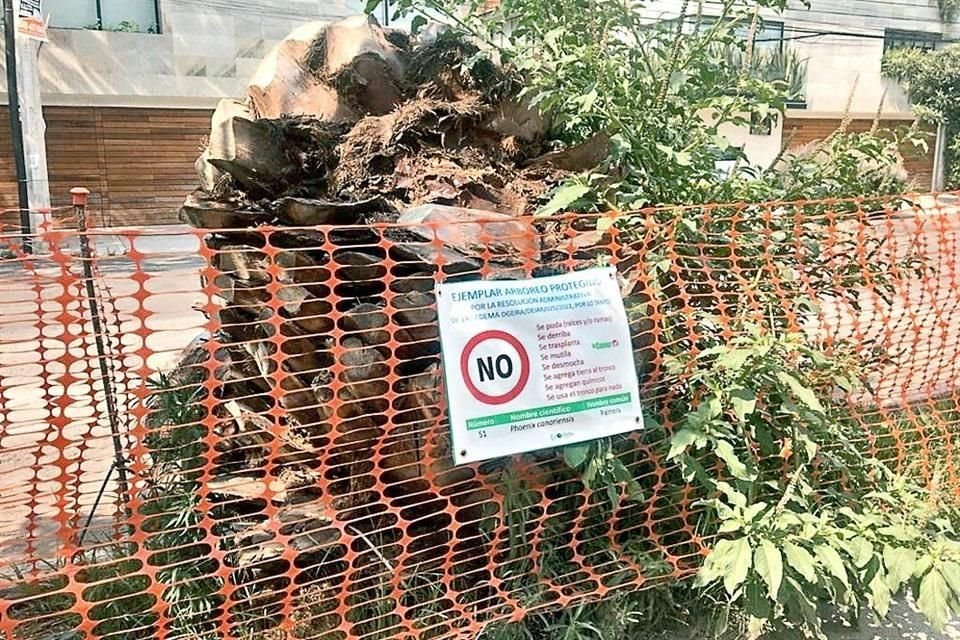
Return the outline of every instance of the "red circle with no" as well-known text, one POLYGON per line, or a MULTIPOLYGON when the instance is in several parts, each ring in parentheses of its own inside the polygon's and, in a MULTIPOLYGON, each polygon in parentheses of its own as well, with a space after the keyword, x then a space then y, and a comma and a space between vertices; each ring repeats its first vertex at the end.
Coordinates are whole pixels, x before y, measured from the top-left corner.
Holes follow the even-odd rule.
POLYGON ((518 339, 504 331, 492 330, 478 334, 468 341, 463 350, 460 361, 461 372, 465 383, 469 391, 476 399, 485 404, 492 405, 501 405, 513 400, 521 394, 529 380, 530 374, 530 363, 528 354, 518 339), (488 340, 500 340, 507 343, 517 351, 520 361, 520 375, 516 385, 504 394, 495 396, 482 392, 475 384, 471 378, 469 368, 469 358, 477 346, 488 340))

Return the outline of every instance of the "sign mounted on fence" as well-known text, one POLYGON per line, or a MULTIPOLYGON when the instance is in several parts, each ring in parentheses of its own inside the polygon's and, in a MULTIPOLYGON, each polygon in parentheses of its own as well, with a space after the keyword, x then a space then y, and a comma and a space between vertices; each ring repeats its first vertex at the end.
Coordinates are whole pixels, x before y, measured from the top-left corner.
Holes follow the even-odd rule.
POLYGON ((594 439, 642 428, 638 380, 632 352, 629 327, 614 269, 605 268, 521 281, 482 281, 442 284, 436 292, 455 464, 460 464, 594 439))

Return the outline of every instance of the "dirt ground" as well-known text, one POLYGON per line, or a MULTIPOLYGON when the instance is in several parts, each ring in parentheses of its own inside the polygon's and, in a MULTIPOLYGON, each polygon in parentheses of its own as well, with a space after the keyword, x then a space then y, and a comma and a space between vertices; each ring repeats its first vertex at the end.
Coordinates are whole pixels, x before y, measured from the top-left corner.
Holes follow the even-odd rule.
POLYGON ((827 635, 831 640, 960 640, 960 622, 951 623, 941 634, 931 629, 912 601, 900 601, 893 604, 887 620, 880 622, 867 618, 862 622, 859 628, 827 628, 827 635))

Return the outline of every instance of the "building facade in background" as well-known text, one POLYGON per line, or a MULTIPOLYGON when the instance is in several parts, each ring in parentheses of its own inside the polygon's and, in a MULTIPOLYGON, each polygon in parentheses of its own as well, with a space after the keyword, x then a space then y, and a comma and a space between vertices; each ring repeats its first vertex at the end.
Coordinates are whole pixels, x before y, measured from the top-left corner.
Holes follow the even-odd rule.
MULTIPOLYGON (((182 199, 196 184, 193 163, 209 130, 211 112, 220 98, 243 96, 246 84, 267 52, 296 25, 313 20, 332 20, 361 11, 361 0, 44 0, 43 11, 50 19, 49 43, 40 50, 40 69, 47 137, 50 189, 54 205, 66 205, 69 187, 85 185, 94 193, 95 223, 119 226, 174 222, 182 199)), ((878 111, 886 128, 907 125, 915 120, 905 95, 896 83, 881 76, 883 52, 892 47, 936 48, 957 41, 958 27, 941 19, 936 0, 811 0, 810 9, 797 3, 782 14, 767 12, 756 37, 758 51, 788 67, 796 96, 785 115, 751 127, 725 131, 734 144, 742 147, 752 162, 765 167, 784 150, 827 137, 847 114, 853 130, 869 129, 878 111)), ((928 153, 905 151, 905 165, 918 190, 938 187, 939 145, 932 131, 928 153)), ((0 154, 0 210, 16 206, 15 169, 10 151, 0 154)), ((643 10, 651 20, 676 20, 682 0, 652 0, 643 10)), ((720 13, 720 2, 705 0, 702 10, 707 19, 720 13)), ((0 147, 11 149, 8 126, 0 126, 0 147)))
MULTIPOLYGON (((221 97, 241 97, 249 80, 266 53, 298 24, 316 20, 334 20, 360 11, 360 0, 43 0, 43 11, 50 18, 49 42, 42 47, 39 61, 45 119, 51 196, 55 206, 66 204, 68 188, 82 184, 92 190, 96 224, 123 226, 174 222, 184 196, 197 185, 193 164, 210 129, 211 112, 221 97)), ((4 113, 0 142, 0 210, 17 206, 16 177, 7 117, 4 113)))
MULTIPOLYGON (((783 117, 753 128, 730 129, 724 133, 737 145, 743 147, 752 162, 765 167, 775 160, 784 148, 795 148, 825 137, 837 128, 845 116, 851 117, 850 130, 868 130, 879 112, 882 127, 893 128, 910 125, 915 119, 906 96, 897 83, 882 76, 881 67, 884 52, 890 48, 905 47, 937 48, 956 41, 960 33, 957 25, 942 20, 937 0, 811 0, 809 9, 793 0, 784 13, 764 12, 762 25, 756 36, 757 50, 769 54, 775 50, 783 64, 801 63, 800 73, 791 67, 791 85, 798 84, 799 93, 783 117)), ((905 165, 916 188, 924 190, 943 186, 937 178, 941 162, 937 132, 931 129, 928 153, 904 149, 905 165)), ((644 10, 651 20, 676 20, 682 0, 654 0, 644 10)), ((705 1, 703 11, 705 16, 720 14, 720 2, 705 1)))

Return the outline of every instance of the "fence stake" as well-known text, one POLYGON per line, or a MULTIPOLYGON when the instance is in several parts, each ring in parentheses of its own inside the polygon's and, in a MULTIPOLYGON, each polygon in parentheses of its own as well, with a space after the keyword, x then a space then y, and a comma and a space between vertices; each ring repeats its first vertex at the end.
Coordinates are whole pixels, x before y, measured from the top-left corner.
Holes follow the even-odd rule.
POLYGON ((124 457, 119 425, 119 418, 107 360, 108 356, 103 338, 103 326, 93 281, 92 260, 92 252, 87 234, 86 217, 86 209, 89 193, 89 189, 78 187, 70 190, 77 222, 79 241, 87 299, 90 311, 98 357, 98 361, 106 402, 115 460, 114 465, 117 471, 119 491, 124 505, 129 499, 129 491, 126 461, 124 457))

